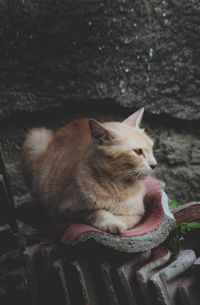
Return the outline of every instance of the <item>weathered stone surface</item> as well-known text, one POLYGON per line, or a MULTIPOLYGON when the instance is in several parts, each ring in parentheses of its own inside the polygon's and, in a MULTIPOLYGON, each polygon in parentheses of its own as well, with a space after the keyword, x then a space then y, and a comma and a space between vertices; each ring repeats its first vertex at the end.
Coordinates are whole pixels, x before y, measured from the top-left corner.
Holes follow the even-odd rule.
POLYGON ((64 264, 62 259, 57 259, 52 265, 52 266, 54 273, 54 285, 56 288, 56 299, 59 305, 60 304, 67 305, 71 305, 70 297, 69 294, 69 290, 67 284, 65 275, 64 270, 64 264))
POLYGON ((149 257, 151 253, 151 251, 147 251, 136 256, 131 260, 122 265, 117 268, 117 274, 119 278, 120 283, 119 287, 122 289, 123 293, 121 292, 123 302, 122 303, 129 305, 137 305, 137 301, 136 301, 139 297, 140 301, 139 304, 144 304, 144 301, 141 293, 143 288, 142 287, 141 292, 135 279, 136 277, 136 270, 142 266, 146 262, 149 257))
POLYGON ((56 295, 54 289, 58 288, 55 286, 53 273, 52 269, 52 265, 56 258, 55 251, 56 245, 50 245, 44 244, 40 244, 36 244, 25 248, 24 254, 25 262, 27 273, 32 304, 37 305, 46 302, 51 305, 55 304, 56 300, 54 299, 56 295))
POLYGON ((24 251, 24 257, 27 275, 30 293, 32 304, 36 305, 38 302, 38 291, 37 278, 36 263, 38 263, 37 261, 37 257, 39 253, 40 249, 40 245, 38 244, 35 245, 27 247, 26 248, 24 251))
POLYGON ((183 281, 179 286, 178 288, 181 300, 183 305, 197 305, 199 304, 200 296, 200 289, 199 278, 195 277, 195 275, 193 275, 183 280, 183 281))
POLYGON ((137 108, 143 106, 152 113, 165 113, 181 119, 200 119, 199 102, 200 91, 199 70, 200 29, 199 25, 200 9, 199 1, 195 0, 163 1, 152 0, 148 1, 138 1, 122 0, 110 2, 104 1, 74 1, 70 0, 40 1, 2 0, 0 6, 0 16, 1 20, 0 41, 1 45, 0 58, 0 88, 1 92, 0 101, 0 116, 5 117, 16 111, 34 111, 71 103, 77 100, 83 101, 105 100, 112 99, 124 106, 137 108))
POLYGON ((162 247, 160 247, 153 250, 152 253, 151 257, 148 262, 138 269, 136 273, 139 285, 142 293, 144 297, 144 305, 150 305, 153 303, 153 299, 155 302, 154 296, 152 296, 152 292, 149 286, 149 281, 153 275, 165 267, 166 263, 168 263, 170 258, 170 253, 169 249, 162 247))
POLYGON ((105 296, 106 294, 108 301, 109 299, 109 304, 118 305, 120 305, 116 292, 115 285, 114 287, 112 272, 113 274, 113 269, 111 264, 107 262, 105 262, 100 264, 99 264, 98 268, 100 277, 103 284, 104 290, 105 296))
POLYGON ((156 292, 156 296, 155 300, 159 303, 157 304, 167 305, 176 304, 177 302, 177 290, 178 286, 185 278, 185 274, 188 269, 192 266, 196 258, 195 252, 191 250, 187 250, 183 251, 180 251, 178 259, 156 273, 151 277, 150 282, 154 288, 156 292))

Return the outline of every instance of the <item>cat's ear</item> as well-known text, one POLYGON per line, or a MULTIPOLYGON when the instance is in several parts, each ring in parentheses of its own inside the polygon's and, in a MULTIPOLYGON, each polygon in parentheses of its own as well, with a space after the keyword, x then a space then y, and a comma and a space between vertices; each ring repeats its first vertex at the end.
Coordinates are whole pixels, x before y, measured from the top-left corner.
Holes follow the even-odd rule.
POLYGON ((98 140, 105 141, 109 141, 115 138, 116 137, 116 133, 113 131, 107 129, 101 124, 95 120, 93 119, 89 119, 89 125, 92 137, 98 140))
POLYGON ((132 127, 139 127, 140 124, 143 117, 144 112, 144 108, 142 108, 140 109, 133 114, 131 115, 126 119, 121 123, 124 123, 132 127))

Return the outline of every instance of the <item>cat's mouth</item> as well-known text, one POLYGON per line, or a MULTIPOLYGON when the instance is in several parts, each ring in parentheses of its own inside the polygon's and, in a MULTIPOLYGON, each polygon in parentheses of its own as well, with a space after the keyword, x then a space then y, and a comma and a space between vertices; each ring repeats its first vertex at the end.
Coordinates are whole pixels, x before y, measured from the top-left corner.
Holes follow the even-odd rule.
POLYGON ((154 168, 148 166, 148 168, 144 166, 139 167, 137 169, 138 171, 137 176, 139 180, 140 180, 144 179, 153 174, 154 168))

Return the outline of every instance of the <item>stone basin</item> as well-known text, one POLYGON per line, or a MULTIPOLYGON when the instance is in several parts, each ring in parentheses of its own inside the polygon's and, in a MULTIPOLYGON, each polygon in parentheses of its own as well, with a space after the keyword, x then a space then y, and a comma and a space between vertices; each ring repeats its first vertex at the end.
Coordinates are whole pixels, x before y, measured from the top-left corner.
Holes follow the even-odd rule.
POLYGON ((146 214, 143 220, 139 224, 120 235, 115 235, 86 224, 76 223, 68 223, 58 218, 50 219, 42 209, 33 201, 22 203, 16 210, 17 217, 24 222, 27 223, 36 228, 43 234, 66 245, 73 246, 80 245, 92 239, 96 243, 108 248, 116 250, 120 252, 132 253, 141 252, 154 248, 161 244, 168 236, 175 220, 173 215, 168 208, 168 197, 162 188, 163 182, 160 180, 153 178, 148 178, 146 181, 147 192, 145 199, 146 214))

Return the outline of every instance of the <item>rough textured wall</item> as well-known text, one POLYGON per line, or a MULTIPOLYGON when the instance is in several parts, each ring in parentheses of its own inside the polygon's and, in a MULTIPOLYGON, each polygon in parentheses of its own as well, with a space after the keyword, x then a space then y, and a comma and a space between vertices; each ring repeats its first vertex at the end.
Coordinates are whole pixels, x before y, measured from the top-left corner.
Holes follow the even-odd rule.
POLYGON ((200 133, 199 129, 200 109, 200 71, 199 67, 200 33, 200 6, 199 1, 187 0, 153 1, 137 0, 100 1, 84 0, 45 0, 41 1, 29 0, 2 0, 0 6, 0 117, 9 120, 1 123, 1 139, 10 173, 14 180, 13 185, 17 199, 24 193, 24 187, 19 179, 19 153, 25 129, 29 126, 45 124, 45 111, 50 108, 61 109, 56 119, 51 116, 47 125, 57 127, 74 117, 74 105, 80 105, 85 111, 75 110, 76 116, 93 114, 102 121, 106 119, 120 118, 124 116, 123 111, 130 114, 132 110, 126 111, 118 108, 117 103, 128 109, 134 109, 144 106, 149 115, 145 121, 150 133, 159 128, 161 129, 155 134, 156 142, 155 149, 160 165, 157 171, 157 175, 167 181, 167 189, 169 196, 183 202, 200 199, 199 185, 200 181, 200 133), (40 120, 36 123, 37 115, 27 123, 25 111, 34 112, 43 111, 40 120), (91 109, 97 99, 103 107, 111 101, 116 101, 101 114, 101 105, 95 111, 91 109), (62 119, 63 108, 67 109, 68 119, 62 119), (20 118, 24 123, 19 123, 16 112, 23 111, 20 118))
POLYGON ((45 0, 41 1, 33 0, 1 0, 1 30, 0 34, 1 44, 1 79, 0 86, 2 94, 0 104, 4 106, 1 110, 1 115, 5 115, 17 109, 27 109, 31 110, 68 103, 68 100, 103 99, 114 99, 122 105, 130 107, 139 107, 145 105, 146 109, 154 113, 168 113, 176 117, 186 119, 200 119, 199 105, 200 85, 199 59, 200 41, 200 6, 199 1, 189 0, 173 0, 169 1, 151 0, 120 0, 116 1, 68 0, 45 0))

